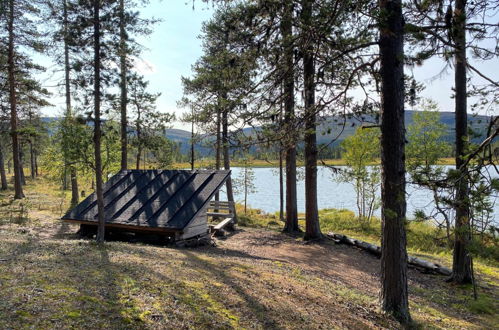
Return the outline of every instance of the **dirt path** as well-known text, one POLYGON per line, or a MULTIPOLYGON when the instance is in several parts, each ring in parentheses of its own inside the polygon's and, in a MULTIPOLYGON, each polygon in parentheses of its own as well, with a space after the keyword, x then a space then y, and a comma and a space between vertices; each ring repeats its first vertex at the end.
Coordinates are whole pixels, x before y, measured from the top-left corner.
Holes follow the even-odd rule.
POLYGON ((300 267, 303 271, 316 273, 333 281, 338 282, 365 292, 372 296, 376 295, 379 289, 379 260, 365 252, 343 245, 337 245, 328 241, 317 244, 306 244, 302 241, 278 232, 250 229, 245 229, 238 232, 229 238, 220 242, 220 247, 228 251, 233 251, 250 255, 255 257, 268 259, 278 262, 286 263, 300 267))

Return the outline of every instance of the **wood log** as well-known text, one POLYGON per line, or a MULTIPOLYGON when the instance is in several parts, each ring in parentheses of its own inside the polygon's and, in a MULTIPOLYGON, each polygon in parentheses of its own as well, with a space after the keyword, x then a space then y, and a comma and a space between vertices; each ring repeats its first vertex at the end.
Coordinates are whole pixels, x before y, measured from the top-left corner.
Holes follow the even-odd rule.
MULTIPOLYGON (((362 249, 378 257, 381 257, 381 249, 379 246, 372 244, 359 240, 351 238, 345 235, 330 232, 326 236, 331 239, 338 243, 344 244, 357 247, 362 249)), ((424 270, 424 271, 448 276, 452 274, 451 269, 445 267, 439 264, 435 263, 412 256, 408 256, 408 264, 417 268, 424 270)))

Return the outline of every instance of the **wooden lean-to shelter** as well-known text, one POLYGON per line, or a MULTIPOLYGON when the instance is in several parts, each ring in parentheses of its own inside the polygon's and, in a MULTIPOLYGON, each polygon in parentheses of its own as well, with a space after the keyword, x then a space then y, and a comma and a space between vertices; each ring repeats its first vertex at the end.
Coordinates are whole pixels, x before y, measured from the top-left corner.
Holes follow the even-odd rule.
MULTIPOLYGON (((235 214, 233 203, 210 201, 230 177, 230 171, 220 171, 198 170, 194 171, 180 170, 128 170, 120 172, 109 179, 103 186, 104 204, 104 216, 107 230, 118 229, 123 231, 161 234, 173 238, 176 242, 207 236, 214 228, 218 228, 233 221, 235 214), (208 226, 208 216, 224 219, 218 226, 213 227, 208 226), (217 212, 208 212, 210 208, 217 212)), ((91 226, 96 227, 98 222, 97 202, 95 192, 62 217, 63 221, 83 225, 87 228, 91 226)))

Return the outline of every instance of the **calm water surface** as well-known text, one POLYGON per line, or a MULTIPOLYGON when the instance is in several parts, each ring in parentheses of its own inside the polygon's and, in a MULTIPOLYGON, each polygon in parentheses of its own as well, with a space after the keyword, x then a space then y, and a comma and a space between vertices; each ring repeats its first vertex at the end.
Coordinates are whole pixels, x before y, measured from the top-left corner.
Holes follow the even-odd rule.
MULTIPOLYGON (((356 212, 356 195, 352 184, 348 183, 340 183, 334 180, 333 172, 327 167, 320 166, 318 169, 318 205, 319 209, 330 208, 344 208, 356 212)), ((251 207, 261 209, 269 213, 273 213, 279 210, 279 177, 278 168, 253 168, 255 176, 254 184, 256 187, 257 192, 249 195, 248 199, 248 203, 251 207)), ((422 209, 429 213, 433 208, 431 193, 427 190, 408 185, 407 190, 407 214, 409 218, 413 217, 414 211, 422 209)), ((305 212, 305 197, 304 180, 300 180, 297 184, 298 200, 298 212, 305 212)), ((494 207, 494 222, 499 222, 499 199, 494 207)), ((232 169, 232 177, 237 178, 242 169, 236 167, 232 169)), ((241 194, 236 194, 235 199, 242 202, 245 197, 241 194)), ((380 210, 378 209, 375 214, 380 216, 380 210)), ((303 172, 303 167, 297 171, 303 172)))

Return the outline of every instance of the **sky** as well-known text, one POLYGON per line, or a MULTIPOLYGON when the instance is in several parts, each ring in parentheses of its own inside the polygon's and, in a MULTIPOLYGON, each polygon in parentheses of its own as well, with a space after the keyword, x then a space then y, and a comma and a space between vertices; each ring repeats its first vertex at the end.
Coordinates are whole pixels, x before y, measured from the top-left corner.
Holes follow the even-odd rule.
MULTIPOLYGON (((181 76, 191 77, 191 67, 202 54, 200 35, 202 23, 210 18, 214 11, 213 7, 198 0, 193 8, 193 0, 152 0, 150 5, 142 10, 142 16, 158 18, 163 21, 154 26, 154 32, 148 37, 139 39, 141 44, 146 48, 137 64, 136 69, 143 74, 150 83, 150 92, 161 93, 157 103, 157 111, 175 113, 178 119, 187 109, 179 109, 176 104, 182 96, 181 76)), ((443 72, 445 65, 441 60, 433 59, 426 62, 423 66, 412 69, 406 68, 406 74, 413 74, 416 79, 426 85, 426 89, 422 92, 422 96, 437 101, 442 111, 453 111, 454 101, 451 97, 453 82, 453 69, 449 68, 443 72)), ((491 75, 495 81, 499 81, 499 59, 495 59, 484 64, 474 63, 476 67, 491 75)), ((51 102, 56 106, 43 109, 42 114, 49 116, 61 115, 64 104, 62 97, 54 96, 51 102)), ((188 130, 191 126, 180 122, 174 122, 173 127, 188 130)), ((46 85, 53 85, 55 82, 45 78, 46 85)), ((491 111, 482 114, 492 115, 491 111)))

